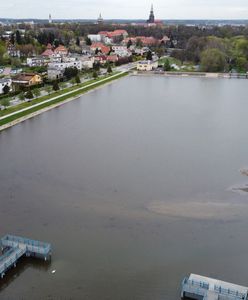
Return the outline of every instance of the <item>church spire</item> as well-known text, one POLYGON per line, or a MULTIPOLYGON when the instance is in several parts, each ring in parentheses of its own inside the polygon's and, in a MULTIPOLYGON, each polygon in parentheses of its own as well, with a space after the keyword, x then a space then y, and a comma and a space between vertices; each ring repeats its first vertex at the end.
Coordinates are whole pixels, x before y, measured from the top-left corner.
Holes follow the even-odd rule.
POLYGON ((153 4, 151 4, 151 8, 149 18, 147 22, 148 23, 154 23, 155 21, 154 11, 153 4))

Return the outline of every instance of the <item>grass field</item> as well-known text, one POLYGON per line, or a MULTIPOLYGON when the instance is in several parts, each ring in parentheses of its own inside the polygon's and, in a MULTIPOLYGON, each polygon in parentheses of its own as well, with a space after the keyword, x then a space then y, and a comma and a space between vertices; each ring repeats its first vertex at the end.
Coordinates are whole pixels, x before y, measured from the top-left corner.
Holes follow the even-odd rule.
POLYGON ((0 121, 0 126, 4 125, 15 120, 32 113, 40 110, 44 108, 58 103, 70 98, 73 98, 95 88, 122 77, 127 75, 129 73, 119 73, 114 78, 112 74, 95 80, 91 80, 81 84, 53 93, 49 95, 38 98, 30 102, 21 103, 21 104, 14 107, 9 108, 0 112, 0 117, 5 116, 7 117, 1 120, 0 121), (49 102, 41 103, 45 101, 54 98, 60 95, 62 96, 49 102), (18 113, 18 111, 30 107, 30 109, 18 113), (6 116, 15 112, 17 113, 8 117, 6 116), (32 107, 35 104, 39 104, 40 102, 40 106, 32 107), (72 92, 68 95, 63 95, 68 92, 72 92), (87 86, 91 84, 94 85, 87 86), (79 90, 77 89, 82 88, 79 90))

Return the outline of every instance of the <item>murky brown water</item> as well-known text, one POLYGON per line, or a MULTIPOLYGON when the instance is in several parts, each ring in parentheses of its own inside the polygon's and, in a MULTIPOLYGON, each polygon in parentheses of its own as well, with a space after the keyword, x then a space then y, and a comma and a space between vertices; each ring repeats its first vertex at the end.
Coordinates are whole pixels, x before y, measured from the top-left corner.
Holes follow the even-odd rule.
POLYGON ((239 171, 248 165, 248 113, 247 81, 241 80, 146 77, 129 77, 86 95, 75 101, 20 124, 0 134, 0 236, 10 233, 51 242, 53 246, 52 264, 25 259, 0 282, 0 299, 79 299, 102 300, 179 300, 180 284, 183 277, 191 272, 214 277, 240 284, 248 285, 247 255, 248 251, 248 193, 234 193, 230 187, 248 184, 248 178, 239 171))

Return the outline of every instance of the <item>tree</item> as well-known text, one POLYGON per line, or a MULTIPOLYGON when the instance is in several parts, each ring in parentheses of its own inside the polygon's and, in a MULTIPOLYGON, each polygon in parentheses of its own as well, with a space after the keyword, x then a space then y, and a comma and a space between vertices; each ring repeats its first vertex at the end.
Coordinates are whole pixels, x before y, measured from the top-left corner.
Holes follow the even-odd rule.
POLYGON ((52 91, 52 87, 49 85, 45 87, 45 91, 48 92, 46 93, 50 95, 52 91))
POLYGON ((109 74, 112 73, 112 69, 110 63, 107 68, 107 71, 109 74))
POLYGON ((5 95, 9 93, 10 91, 10 87, 6 84, 3 88, 3 92, 5 95))
POLYGON ((164 70, 165 71, 170 71, 171 70, 171 66, 169 60, 170 59, 166 59, 164 63, 164 68, 163 66, 164 70))
POLYGON ((152 60, 152 52, 149 50, 146 55, 146 59, 148 60, 152 60))
POLYGON ((73 68, 71 67, 67 68, 65 68, 64 75, 64 76, 69 80, 74 77, 78 75, 78 69, 74 67, 73 68))
POLYGON ((33 93, 36 97, 39 97, 41 94, 40 89, 35 89, 34 88, 33 93))
POLYGON ((13 57, 9 60, 11 61, 11 66, 16 67, 16 68, 21 67, 21 60, 19 58, 13 57))
POLYGON ((25 98, 29 99, 33 99, 34 97, 34 96, 31 90, 28 90, 25 95, 25 98))
POLYGON ((100 69, 100 63, 98 62, 94 62, 93 64, 93 68, 95 71, 99 71, 100 69))
POLYGON ((78 36, 76 40, 76 45, 79 46, 80 46, 80 40, 78 36))
POLYGON ((22 45, 22 40, 21 35, 19 30, 17 30, 16 33, 16 43, 20 45, 21 43, 22 45))
POLYGON ((246 72, 248 69, 248 62, 246 58, 244 57, 238 57, 236 60, 236 66, 238 71, 241 72, 246 72))
POLYGON ((54 81, 53 84, 53 89, 54 91, 58 91, 60 89, 59 85, 57 81, 54 81))
POLYGON ((10 101, 9 98, 5 98, 1 100, 1 104, 3 105, 5 109, 10 105, 10 101))
POLYGON ((80 84, 81 82, 80 77, 77 75, 75 78, 75 80, 76 84, 80 84))
POLYGON ((223 52, 218 49, 212 48, 214 49, 208 49, 203 51, 201 55, 201 60, 200 62, 202 71, 207 72, 220 72, 224 71, 227 64, 226 65, 226 60, 225 55, 223 52))
POLYGON ((95 70, 93 73, 93 77, 95 80, 98 76, 97 72, 95 70))
POLYGON ((24 101, 25 99, 25 97, 24 92, 21 92, 18 97, 20 101, 24 101))
POLYGON ((141 39, 137 39, 136 42, 136 47, 140 47, 139 48, 143 47, 143 43, 142 43, 141 39))
POLYGON ((91 46, 92 45, 91 38, 90 40, 87 36, 85 39, 86 45, 91 46))
POLYGON ((129 47, 132 46, 132 42, 130 38, 127 44, 127 48, 131 48, 129 47))

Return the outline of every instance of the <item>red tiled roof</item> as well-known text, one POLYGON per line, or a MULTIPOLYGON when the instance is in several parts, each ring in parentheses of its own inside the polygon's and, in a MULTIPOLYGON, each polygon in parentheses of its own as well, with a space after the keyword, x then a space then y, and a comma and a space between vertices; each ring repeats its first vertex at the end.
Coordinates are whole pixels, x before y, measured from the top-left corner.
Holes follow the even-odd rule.
POLYGON ((139 40, 141 41, 143 45, 153 45, 157 43, 159 41, 153 37, 137 36, 138 37, 128 38, 124 39, 124 43, 128 43, 129 39, 130 40, 135 43, 135 41, 136 43, 138 39, 139 40))
POLYGON ((46 49, 52 49, 53 48, 51 44, 49 43, 48 42, 46 49))
POLYGON ((118 61, 118 56, 116 55, 110 55, 107 57, 107 61, 114 62, 118 61))
POLYGON ((59 45, 54 51, 55 52, 61 52, 68 53, 68 51, 63 45, 59 45))
POLYGON ((41 55, 44 56, 48 56, 49 57, 53 55, 55 53, 50 49, 45 50, 41 55))
POLYGON ((102 43, 98 42, 99 43, 93 43, 91 46, 91 50, 92 50, 96 49, 101 50, 102 53, 104 54, 108 54, 110 50, 110 47, 106 46, 102 43))

